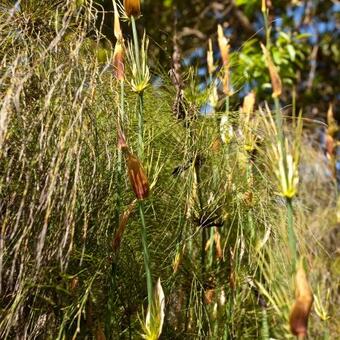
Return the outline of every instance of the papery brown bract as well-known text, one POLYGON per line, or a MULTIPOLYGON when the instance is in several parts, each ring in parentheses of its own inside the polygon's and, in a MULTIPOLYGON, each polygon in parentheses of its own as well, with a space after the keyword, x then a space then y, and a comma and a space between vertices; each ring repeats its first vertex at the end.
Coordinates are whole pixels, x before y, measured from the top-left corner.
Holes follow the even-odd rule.
POLYGON ((115 234, 115 236, 112 243, 113 251, 115 252, 119 250, 121 243, 122 237, 124 233, 127 224, 130 216, 136 204, 136 200, 135 199, 121 215, 119 218, 119 225, 118 229, 115 234))
POLYGON ((125 11, 128 17, 134 16, 135 17, 139 17, 141 13, 140 6, 140 0, 124 0, 124 5, 125 11))
POLYGON ((204 294, 204 299, 206 304, 211 304, 213 300, 215 293, 215 289, 207 289, 204 294))
POLYGON ((221 245, 221 237, 219 232, 217 228, 215 226, 214 235, 215 246, 216 252, 216 256, 218 259, 222 259, 223 257, 223 251, 221 245))
POLYGON ((106 340, 106 338, 103 328, 103 324, 102 326, 101 324, 97 326, 96 334, 95 339, 98 340, 106 340))
POLYGON ((116 79, 120 81, 123 81, 124 79, 125 70, 124 63, 124 49, 122 43, 119 41, 117 41, 114 52, 113 59, 113 65, 116 79))
POLYGON ((138 159, 130 152, 126 151, 127 154, 126 157, 127 166, 129 179, 133 190, 138 200, 142 200, 148 197, 149 193, 149 185, 148 180, 142 165, 138 159))
POLYGON ((138 200, 142 200, 149 196, 149 183, 143 167, 141 163, 138 158, 131 153, 127 144, 125 135, 120 126, 119 125, 117 129, 118 141, 118 146, 123 152, 125 156, 128 174, 129 180, 133 190, 138 200))
POLYGON ((295 279, 295 283, 296 287, 295 289, 296 299, 294 304, 291 310, 289 321, 292 334, 299 337, 304 337, 307 335, 308 321, 309 316, 313 302, 313 295, 309 284, 307 279, 306 274, 301 263, 297 271, 295 279))

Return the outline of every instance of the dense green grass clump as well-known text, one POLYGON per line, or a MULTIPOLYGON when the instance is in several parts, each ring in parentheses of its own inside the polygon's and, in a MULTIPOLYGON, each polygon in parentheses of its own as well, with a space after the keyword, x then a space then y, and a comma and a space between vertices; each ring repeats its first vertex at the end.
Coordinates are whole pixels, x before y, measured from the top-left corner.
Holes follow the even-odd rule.
MULTIPOLYGON (((139 155, 140 123, 136 107, 136 97, 129 87, 129 68, 126 64, 127 81, 122 102, 121 89, 113 74, 111 45, 100 32, 99 8, 90 1, 26 1, 14 10, 9 3, 0 6, 0 193, 0 337, 6 339, 101 339, 140 338, 148 304, 141 238, 141 220, 138 208, 117 143, 117 118, 122 103, 125 110, 121 121, 131 152, 139 155), (127 218, 125 228, 117 244, 117 233, 124 214, 127 218)), ((280 196, 271 151, 277 136, 270 134, 265 124, 268 114, 255 110, 250 119, 238 107, 208 115, 201 115, 197 98, 202 96, 193 80, 185 93, 184 107, 186 118, 179 121, 171 111, 175 91, 163 76, 163 86, 148 86, 143 93, 143 164, 150 184, 150 196, 142 202, 153 283, 160 277, 165 295, 165 318, 161 337, 165 339, 211 338, 220 339, 275 339, 291 338, 288 321, 294 298, 293 276, 287 236, 286 207, 284 198, 280 196), (228 129, 221 134, 220 123, 228 114, 228 129), (254 143, 249 147, 249 135, 254 143)), ((334 338, 338 331, 333 303, 337 297, 335 279, 338 268, 319 244, 334 221, 336 195, 333 183, 325 176, 328 170, 319 150, 304 136, 303 141, 299 193, 293 202, 295 230, 300 254, 305 259, 316 302, 312 311, 309 330, 311 338, 334 338)))

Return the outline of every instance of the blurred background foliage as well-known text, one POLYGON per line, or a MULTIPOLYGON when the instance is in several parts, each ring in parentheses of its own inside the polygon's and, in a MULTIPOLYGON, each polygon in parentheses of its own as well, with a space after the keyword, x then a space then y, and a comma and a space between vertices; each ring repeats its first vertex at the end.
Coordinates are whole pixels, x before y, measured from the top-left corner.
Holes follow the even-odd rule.
MULTIPOLYGON (((268 91, 269 78, 264 69, 262 54, 258 41, 265 41, 264 23, 261 8, 261 1, 253 0, 227 0, 223 1, 197 0, 182 1, 178 0, 144 0, 142 22, 151 39, 150 52, 157 67, 161 67, 167 72, 172 66, 173 38, 176 32, 184 66, 193 66, 198 70, 203 87, 207 77, 206 62, 206 51, 208 39, 212 37, 216 43, 216 24, 222 24, 230 41, 234 55, 235 77, 237 81, 234 85, 241 99, 250 89, 255 89, 260 99, 264 99, 268 91)), ((271 49, 275 62, 278 66, 286 89, 283 99, 286 104, 291 103, 292 87, 296 90, 297 109, 303 108, 304 114, 314 118, 325 118, 329 103, 334 102, 335 117, 339 116, 340 87, 339 82, 340 46, 340 5, 339 1, 299 0, 285 1, 265 0, 270 12, 270 22, 272 26, 271 37, 274 43, 271 49)), ((106 13, 103 30, 113 43, 112 14, 106 13)), ((112 11, 112 0, 97 0, 106 11, 112 11)), ((219 58, 218 45, 214 44, 215 57, 219 58)), ((236 97, 232 100, 237 103, 236 97)))

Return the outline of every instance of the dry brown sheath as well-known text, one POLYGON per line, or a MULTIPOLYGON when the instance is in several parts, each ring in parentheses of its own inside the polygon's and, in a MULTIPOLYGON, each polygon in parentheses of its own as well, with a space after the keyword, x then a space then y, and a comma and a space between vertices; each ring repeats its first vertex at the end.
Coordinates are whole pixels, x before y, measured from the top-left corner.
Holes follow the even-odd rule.
POLYGON ((117 231, 116 231, 114 239, 112 243, 113 251, 115 252, 119 250, 121 243, 122 238, 128 222, 128 220, 136 204, 136 200, 135 199, 121 215, 119 218, 119 226, 117 231))
POLYGON ((114 52, 113 60, 113 64, 115 76, 117 80, 122 81, 124 80, 124 53, 123 44, 122 46, 121 42, 117 41, 114 52))
POLYGON ((313 295, 304 270, 302 266, 297 270, 296 277, 296 299, 291 311, 289 321, 292 334, 299 337, 305 337, 307 334, 308 324, 308 320, 311 309, 313 302, 313 295))
POLYGON ((148 179, 146 175, 143 167, 140 161, 130 151, 127 144, 125 136, 123 132, 119 126, 118 128, 118 146, 123 152, 125 156, 128 174, 131 186, 138 200, 142 200, 148 197, 149 193, 149 186, 148 179))
POLYGON ((278 97, 281 95, 282 91, 282 82, 276 67, 273 62, 269 52, 265 46, 261 43, 261 47, 266 61, 267 66, 269 70, 271 80, 273 91, 273 98, 278 97))
POLYGON ((142 200, 148 197, 149 193, 149 186, 147 177, 143 168, 140 162, 132 153, 128 152, 126 158, 127 162, 128 174, 132 188, 135 194, 137 199, 142 200))

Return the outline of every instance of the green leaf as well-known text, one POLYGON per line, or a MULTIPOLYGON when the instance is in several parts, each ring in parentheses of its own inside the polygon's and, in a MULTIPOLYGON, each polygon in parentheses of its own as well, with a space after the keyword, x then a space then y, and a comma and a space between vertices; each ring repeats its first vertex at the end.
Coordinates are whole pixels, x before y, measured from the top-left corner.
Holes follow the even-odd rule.
POLYGON ((296 57, 296 53, 295 49, 293 45, 287 45, 287 50, 289 54, 291 60, 294 61, 295 61, 296 57))

